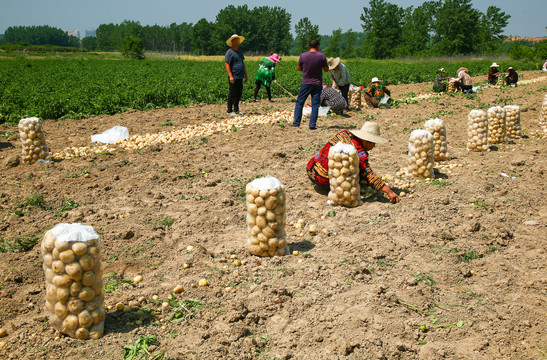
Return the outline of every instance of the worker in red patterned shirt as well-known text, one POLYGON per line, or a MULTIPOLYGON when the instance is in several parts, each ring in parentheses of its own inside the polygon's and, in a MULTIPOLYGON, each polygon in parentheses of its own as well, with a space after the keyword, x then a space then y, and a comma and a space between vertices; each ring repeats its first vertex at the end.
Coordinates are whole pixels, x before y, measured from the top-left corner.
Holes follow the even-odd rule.
POLYGON ((351 131, 347 130, 343 130, 331 138, 327 144, 321 149, 319 153, 310 160, 307 167, 307 172, 310 180, 315 184, 329 187, 328 170, 328 155, 330 147, 335 145, 339 142, 347 144, 351 144, 356 148, 359 158, 360 177, 365 179, 368 184, 375 189, 384 192, 388 196, 391 203, 399 203, 401 199, 395 192, 384 183, 384 181, 373 172, 369 165, 368 158, 368 152, 374 148, 377 143, 382 144, 388 141, 380 136, 380 129, 378 124, 373 122, 366 122, 360 130, 351 131))

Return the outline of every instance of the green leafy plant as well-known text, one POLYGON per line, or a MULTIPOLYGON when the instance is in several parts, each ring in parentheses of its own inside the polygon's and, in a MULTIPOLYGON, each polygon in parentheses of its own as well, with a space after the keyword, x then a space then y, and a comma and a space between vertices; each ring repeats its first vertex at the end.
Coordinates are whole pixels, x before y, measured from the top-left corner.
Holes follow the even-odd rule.
POLYGON ((118 287, 123 284, 132 284, 133 282, 132 280, 128 279, 123 279, 118 275, 114 272, 109 272, 111 273, 107 274, 104 280, 104 291, 107 293, 113 293, 117 291, 118 291, 118 287))
POLYGON ((198 310, 203 308, 203 305, 200 300, 185 300, 181 301, 175 294, 171 293, 171 297, 167 301, 171 307, 171 311, 168 318, 175 323, 178 322, 193 318, 198 310))
POLYGON ((169 217, 166 217, 162 219, 156 222, 158 223, 155 223, 159 226, 162 226, 169 227, 173 224, 174 220, 173 219, 169 217))
POLYGON ((65 200, 61 208, 56 214, 57 217, 60 217, 64 212, 69 211, 73 209, 78 207, 80 205, 74 200, 72 200, 68 199, 70 200, 65 200))
POLYGON ((23 205, 26 206, 30 206, 38 208, 45 211, 49 210, 52 208, 46 202, 42 194, 38 193, 35 193, 29 197, 24 200, 23 205))
POLYGON ((482 257, 474 251, 465 251, 463 254, 458 257, 458 262, 462 263, 463 262, 467 263, 468 262, 472 260, 478 259, 482 257))
POLYGON ((25 252, 33 249, 40 239, 40 236, 26 236, 24 237, 19 237, 14 240, 9 240, 0 238, 0 253, 4 253, 15 250, 21 252, 25 252))
POLYGON ((141 336, 132 344, 125 345, 122 350, 123 360, 159 360, 164 358, 163 354, 152 357, 148 349, 152 345, 159 345, 156 335, 149 335, 145 336, 141 336))

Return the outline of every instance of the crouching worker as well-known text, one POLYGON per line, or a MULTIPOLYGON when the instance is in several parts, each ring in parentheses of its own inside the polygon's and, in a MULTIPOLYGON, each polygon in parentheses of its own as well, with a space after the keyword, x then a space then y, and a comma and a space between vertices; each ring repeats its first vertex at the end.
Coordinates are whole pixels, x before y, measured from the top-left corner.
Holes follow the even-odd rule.
POLYGON ((514 67, 509 67, 507 71, 507 75, 505 79, 506 81, 506 85, 509 86, 516 86, 518 82, 518 73, 512 68, 514 67))
POLYGON ((360 179, 365 179, 368 184, 375 189, 383 192, 388 196, 391 203, 399 203, 401 199, 395 192, 384 183, 382 179, 373 172, 369 165, 368 156, 368 152, 374 148, 376 144, 383 144, 388 141, 380 136, 380 129, 378 124, 373 122, 366 122, 360 130, 344 130, 332 137, 326 145, 321 149, 319 153, 308 162, 307 169, 308 176, 313 183, 326 189, 329 188, 328 167, 329 160, 328 155, 330 147, 335 145, 339 142, 352 145, 356 148, 359 158, 360 179))
POLYGON ((390 96, 391 94, 390 92, 382 82, 384 82, 375 77, 374 77, 366 90, 364 92, 364 99, 367 104, 369 108, 378 108, 383 97, 386 95, 390 96))
POLYGON ((447 91, 448 84, 446 82, 449 78, 446 73, 444 68, 440 68, 437 72, 435 76, 433 87, 433 91, 438 93, 447 91))
POLYGON ((326 106, 330 107, 330 111, 339 115, 343 113, 343 112, 347 107, 347 103, 342 94, 333 88, 323 85, 323 89, 321 93, 320 102, 321 106, 326 106))

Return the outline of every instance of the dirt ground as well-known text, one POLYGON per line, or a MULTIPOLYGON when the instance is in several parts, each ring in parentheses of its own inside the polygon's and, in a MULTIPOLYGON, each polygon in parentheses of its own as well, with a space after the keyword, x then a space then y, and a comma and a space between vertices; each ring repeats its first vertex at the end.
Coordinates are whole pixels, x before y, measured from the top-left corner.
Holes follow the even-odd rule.
MULTIPOLYGON (((17 128, 1 126, 0 237, 8 247, 0 256, 0 324, 9 334, 0 340, 0 359, 122 359, 122 346, 133 343, 139 336, 156 334, 160 344, 151 348, 152 353, 164 352, 171 359, 545 359, 547 355, 547 238, 546 135, 537 135, 541 101, 547 91, 547 76, 536 72, 524 72, 521 80, 543 79, 511 89, 484 88, 477 99, 446 95, 386 110, 351 111, 348 117, 320 118, 317 131, 309 131, 305 123, 299 130, 282 124, 245 127, 235 132, 168 145, 29 166, 15 164, 21 150, 18 138, 4 134, 17 128), (324 195, 316 192, 306 176, 305 164, 332 135, 344 128, 354 129, 373 116, 390 142, 376 147, 370 154, 372 168, 380 175, 393 175, 406 164, 408 134, 436 113, 446 121, 451 164, 464 164, 448 173, 440 170, 437 182, 418 182, 412 196, 393 206, 386 199, 368 200, 358 208, 332 208, 324 195), (164 323, 147 316, 142 326, 129 325, 136 319, 136 314, 107 310, 104 336, 100 340, 76 341, 51 330, 44 313, 45 289, 39 244, 32 246, 32 241, 59 222, 82 222, 92 225, 102 237, 105 282, 115 282, 111 293, 106 293, 105 306, 140 300, 139 307, 160 310, 164 323), (261 259, 247 254, 243 246, 246 240, 245 205, 241 192, 248 180, 271 173, 286 185, 288 242, 299 255, 261 259), (468 111, 477 106, 488 107, 504 103, 521 105, 524 137, 481 154, 466 152, 466 124, 468 111), (160 305, 180 283, 185 290, 175 297, 199 304, 193 316, 179 322, 170 321, 160 305), (34 194, 43 194, 45 210, 24 203, 34 194), (65 200, 76 200, 78 208, 61 212, 65 200), (23 239, 30 239, 32 248, 26 252, 17 248, 23 239), (320 231, 312 237, 307 229, 314 222, 320 231), (306 225, 302 231, 291 224, 303 218, 306 225), (123 282, 141 274, 142 283, 123 282), (201 278, 207 278, 209 286, 196 286, 201 278), (246 263, 235 267, 234 256, 246 263)), ((225 118, 223 104, 126 113, 83 120, 44 121, 48 145, 54 152, 69 146, 88 146, 90 136, 116 125, 128 126, 131 134, 163 131, 225 118), (160 126, 172 120, 174 127, 160 126)), ((288 98, 274 102, 245 103, 241 111, 261 114, 294 108, 288 98)), ((391 86, 394 98, 426 93, 429 84, 391 86)))

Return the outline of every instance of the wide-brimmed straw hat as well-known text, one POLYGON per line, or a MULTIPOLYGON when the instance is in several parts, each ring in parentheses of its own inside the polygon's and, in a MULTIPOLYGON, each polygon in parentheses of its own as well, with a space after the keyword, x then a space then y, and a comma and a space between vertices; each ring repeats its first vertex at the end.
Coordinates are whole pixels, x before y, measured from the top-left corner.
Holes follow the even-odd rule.
POLYGON ((365 122, 365 123, 360 130, 351 131, 355 136, 363 140, 379 144, 383 144, 389 141, 380 136, 380 128, 378 124, 374 122, 365 122))
POLYGON ((514 70, 513 67, 510 67, 506 70, 514 70))
POLYGON ((242 36, 240 36, 236 34, 233 34, 226 42, 226 44, 231 47, 232 46, 232 42, 235 38, 239 38, 240 44, 246 39, 242 36))
POLYGON ((371 79, 371 83, 378 82, 382 82, 382 80, 380 80, 376 77, 374 77, 371 79))
POLYGON ((466 71, 467 73, 468 69, 464 67, 462 67, 458 69, 457 72, 458 73, 462 71, 466 71))
POLYGON ((279 54, 275 53, 271 55, 270 54, 269 58, 272 62, 277 63, 278 63, 282 60, 280 60, 278 55, 279 54))
POLYGON ((329 70, 333 70, 334 69, 338 66, 340 62, 340 58, 338 57, 336 58, 329 58, 327 61, 329 66, 329 70))
POLYGON ((490 67, 492 68, 495 67, 496 68, 500 66, 498 64, 494 62, 490 67))

